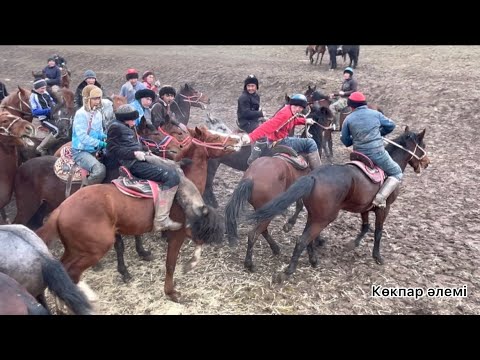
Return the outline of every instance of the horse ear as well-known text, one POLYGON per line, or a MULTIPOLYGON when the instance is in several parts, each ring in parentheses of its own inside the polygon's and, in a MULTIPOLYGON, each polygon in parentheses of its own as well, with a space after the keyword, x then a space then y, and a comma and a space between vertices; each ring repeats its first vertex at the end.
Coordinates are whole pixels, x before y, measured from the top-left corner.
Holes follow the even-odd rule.
POLYGON ((196 135, 201 136, 203 133, 201 129, 197 127, 195 127, 195 131, 196 135))
POLYGON ((310 85, 308 85, 308 91, 312 91, 312 89, 310 85))
POLYGON ((290 100, 290 96, 289 98, 288 94, 285 94, 285 102, 288 104, 290 100))
POLYGON ((315 85, 313 89, 311 90, 316 91, 317 86, 315 85))
POLYGON ((189 89, 189 87, 188 83, 185 83, 185 84, 184 88, 187 89, 189 89))
POLYGON ((422 142, 425 135, 426 129, 425 129, 417 135, 417 139, 419 143, 422 142))
POLYGON ((408 124, 405 128, 405 132, 409 132, 410 130, 408 124))

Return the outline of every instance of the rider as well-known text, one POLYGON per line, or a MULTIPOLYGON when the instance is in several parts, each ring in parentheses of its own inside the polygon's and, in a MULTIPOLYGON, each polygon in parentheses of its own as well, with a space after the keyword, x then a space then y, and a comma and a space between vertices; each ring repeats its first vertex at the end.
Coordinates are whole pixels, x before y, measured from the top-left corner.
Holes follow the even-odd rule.
POLYGON ((81 167, 89 172, 88 181, 88 185, 102 183, 106 174, 106 170, 105 165, 100 162, 96 156, 98 152, 106 147, 106 135, 103 129, 103 118, 99 109, 101 105, 102 90, 94 85, 88 85, 82 90, 83 102, 83 106, 76 111, 73 122, 72 145, 72 153, 74 161, 81 167))
POLYGON ((1 101, 6 97, 9 95, 6 87, 4 83, 2 82, 0 82, 0 101, 1 101))
POLYGON ((341 86, 341 90, 337 94, 335 93, 330 95, 330 98, 333 98, 339 95, 339 99, 331 104, 329 107, 332 112, 334 116, 334 124, 335 128, 339 129, 339 112, 343 110, 347 105, 347 99, 353 92, 357 91, 358 85, 357 81, 353 78, 354 70, 350 67, 344 68, 343 74, 344 80, 341 86))
POLYGON ((138 119, 137 117, 135 126, 139 126, 142 116, 143 116, 148 124, 152 124, 151 108, 150 108, 152 104, 156 97, 155 92, 149 89, 142 89, 135 93, 135 100, 132 104, 139 114, 138 119))
POLYGON ((126 77, 127 82, 123 84, 120 91, 120 95, 127 98, 127 103, 132 103, 135 99, 135 95, 136 91, 140 90, 145 89, 145 85, 138 81, 138 71, 132 68, 127 70, 126 77))
POLYGON ((379 112, 368 108, 365 96, 360 92, 353 92, 348 99, 348 106, 352 107, 353 112, 346 117, 344 124, 342 128, 341 139, 345 146, 350 147, 353 143, 353 150, 360 152, 369 157, 373 163, 380 167, 388 176, 373 201, 373 205, 380 207, 385 207, 387 198, 399 185, 403 176, 403 173, 399 165, 390 157, 389 153, 385 150, 382 136, 388 134, 393 131, 396 126, 394 122, 379 112))
POLYGON ((84 79, 78 86, 75 93, 75 104, 77 108, 81 107, 83 104, 82 92, 84 88, 88 85, 94 85, 101 89, 103 89, 102 88, 101 84, 97 81, 96 77, 96 73, 92 70, 86 70, 83 75, 84 79))
POLYGON ((160 81, 159 80, 155 81, 155 76, 154 72, 150 71, 145 71, 142 76, 142 82, 145 87, 155 92, 156 93, 159 89, 160 85, 160 81))
POLYGON ((126 104, 120 106, 115 113, 116 120, 114 120, 108 130, 108 144, 107 148, 109 155, 116 159, 122 165, 129 169, 132 174, 138 178, 152 180, 160 183, 160 190, 154 202, 155 210, 155 215, 153 223, 153 231, 174 230, 178 230, 184 225, 174 221, 169 218, 169 212, 172 205, 180 182, 180 178, 175 168, 168 164, 162 162, 161 158, 144 152, 143 147, 139 142, 135 127, 135 122, 139 115, 138 111, 130 104, 126 104))
POLYGON ((50 122, 51 118, 51 109, 56 104, 54 100, 46 90, 47 88, 46 80, 40 79, 34 82, 34 88, 31 93, 29 101, 33 116, 38 118, 41 122, 43 126, 49 130, 48 134, 37 147, 36 150, 40 155, 48 155, 48 149, 56 143, 56 139, 55 137, 58 133, 58 128, 50 122))
POLYGON ((175 98, 176 94, 175 89, 169 85, 165 85, 160 88, 159 93, 159 100, 155 103, 151 109, 151 116, 153 125, 157 128, 163 125, 165 121, 166 115, 169 115, 170 119, 174 119, 170 106, 173 102, 175 98))
MULTIPOLYGON (((310 138, 304 138, 288 137, 289 131, 296 125, 314 125, 313 119, 306 119, 301 113, 307 106, 307 98, 302 94, 295 94, 290 99, 289 103, 281 109, 270 119, 261 125, 251 133, 242 135, 242 143, 247 144, 257 141, 260 137, 266 137, 269 143, 275 142, 281 145, 290 147, 297 152, 305 152, 311 169, 313 170, 319 167, 321 164, 317 146, 314 140, 310 138)), ((252 152, 252 154, 248 161, 253 162, 260 154, 252 152)))
POLYGON ((266 117, 260 106, 260 97, 258 93, 259 85, 258 79, 253 75, 249 75, 244 81, 244 86, 242 95, 239 97, 238 101, 237 116, 239 128, 248 133, 250 133, 258 127, 261 123, 260 119, 266 117))
POLYGON ((60 86, 61 84, 61 71, 57 65, 56 64, 55 59, 52 57, 48 59, 48 65, 45 67, 43 71, 45 75, 45 80, 47 83, 47 85, 51 87, 55 85, 60 86))
POLYGON ((57 66, 61 69, 65 67, 67 62, 65 59, 57 54, 54 54, 52 58, 53 58, 57 66))

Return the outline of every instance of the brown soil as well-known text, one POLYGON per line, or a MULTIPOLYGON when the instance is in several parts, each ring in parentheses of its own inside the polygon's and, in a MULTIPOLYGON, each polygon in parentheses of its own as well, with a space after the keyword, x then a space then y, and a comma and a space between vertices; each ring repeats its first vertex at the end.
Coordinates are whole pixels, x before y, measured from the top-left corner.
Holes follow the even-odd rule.
MULTIPOLYGON (((217 248, 206 247, 201 262, 194 271, 182 275, 181 266, 192 255, 193 245, 184 244, 175 277, 178 289, 183 293, 184 303, 177 304, 167 300, 163 292, 166 242, 162 239, 146 235, 146 246, 154 252, 155 260, 150 263, 140 261, 135 252, 133 239, 127 238, 126 261, 135 280, 125 285, 117 272, 114 250, 105 257, 103 270, 86 272, 84 278, 98 294, 100 312, 107 314, 432 314, 480 314, 479 277, 480 242, 479 201, 476 184, 480 166, 471 153, 478 153, 474 139, 478 107, 480 75, 476 60, 480 54, 480 46, 362 46, 355 77, 369 100, 380 105, 398 125, 391 137, 397 136, 407 124, 416 131, 426 128, 425 142, 432 164, 419 177, 407 167, 400 194, 387 218, 381 250, 386 265, 377 265, 372 258, 373 234, 369 233, 364 243, 356 251, 346 251, 343 245, 356 236, 360 228, 360 220, 357 214, 343 213, 323 232, 328 244, 319 251, 321 260, 317 269, 310 268, 306 254, 302 255, 296 275, 281 285, 271 284, 272 274, 282 270, 289 261, 297 237, 301 234, 305 221, 305 211, 290 235, 280 231, 285 218, 278 218, 270 225, 273 235, 281 245, 282 255, 274 259, 264 239, 257 242, 253 257, 259 270, 252 274, 243 269, 248 226, 240 226, 241 244, 236 250, 225 246, 217 248), (370 296, 372 285, 415 288, 468 287, 468 297, 379 298, 370 296)), ((282 103, 285 93, 303 92, 308 85, 316 85, 328 93, 339 89, 342 77, 341 70, 327 71, 328 55, 321 66, 313 66, 308 63, 303 46, 0 46, 0 77, 11 90, 15 85, 31 86, 31 71, 45 67, 47 57, 57 52, 66 57, 73 74, 72 84, 77 86, 85 69, 93 69, 109 94, 120 91, 127 67, 155 71, 162 84, 171 84, 177 88, 187 81, 211 97, 210 112, 234 128, 237 99, 241 92, 244 78, 252 72, 259 77, 263 108, 272 114, 282 103)), ((221 165, 214 184, 221 212, 242 174, 221 165)), ((348 153, 334 133, 334 160, 338 163, 346 161, 348 153)), ((190 125, 201 124, 205 115, 200 109, 193 109, 190 125)), ((7 208, 11 216, 15 213, 13 201, 7 208)))

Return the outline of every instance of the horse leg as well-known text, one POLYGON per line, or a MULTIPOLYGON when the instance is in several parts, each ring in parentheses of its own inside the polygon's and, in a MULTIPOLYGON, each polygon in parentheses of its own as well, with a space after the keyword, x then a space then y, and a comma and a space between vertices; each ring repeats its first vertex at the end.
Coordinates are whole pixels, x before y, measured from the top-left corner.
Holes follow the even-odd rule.
POLYGON ((175 270, 177 260, 180 249, 185 239, 185 229, 183 228, 175 232, 171 231, 167 232, 168 242, 166 262, 166 274, 165 278, 164 291, 166 295, 171 300, 175 302, 180 302, 181 293, 174 289, 174 284, 173 277, 175 270))
MULTIPOLYGON (((257 239, 258 235, 266 231, 270 221, 269 221, 258 224, 256 224, 248 234, 248 242, 246 256, 244 262, 245 267, 248 271, 253 272, 256 270, 255 266, 253 263, 253 248, 257 239)), ((266 237, 264 238, 268 241, 266 237)))
POLYGON ((383 231, 383 225, 386 218, 389 212, 390 207, 389 205, 384 209, 376 208, 375 212, 376 218, 375 222, 374 245, 372 255, 375 260, 379 265, 383 265, 384 261, 380 254, 380 243, 383 231))
POLYGON ((333 164, 333 147, 332 134, 332 130, 326 130, 329 132, 326 134, 327 140, 326 140, 329 150, 328 156, 327 156, 331 164, 332 162, 333 164))
POLYGON ((114 247, 116 252, 117 258, 117 268, 118 272, 122 275, 122 278, 125 283, 128 283, 132 278, 131 274, 129 273, 125 264, 124 257, 124 242, 122 236, 119 234, 115 234, 115 240, 114 247))
POLYGON ((318 258, 315 249, 315 241, 310 241, 312 242, 308 243, 307 248, 309 259, 309 261, 312 267, 314 267, 314 268, 318 266, 318 258))
POLYGON ((40 305, 41 305, 47 310, 48 314, 48 315, 52 315, 50 310, 48 306, 46 301, 45 294, 43 291, 42 293, 37 296, 36 299, 40 305))
POLYGON ((194 269, 198 264, 201 258, 201 256, 203 248, 203 243, 196 243, 195 246, 194 252, 191 259, 187 262, 183 268, 183 272, 184 274, 194 269))
MULTIPOLYGON (((317 52, 317 54, 315 64, 316 66, 318 64, 318 60, 319 58, 320 52, 317 52)), ((323 53, 322 56, 323 58, 323 53)))
POLYGON ((271 236, 268 231, 268 227, 266 230, 261 233, 262 235, 268 243, 271 249, 274 256, 276 256, 280 255, 280 248, 278 244, 271 236))
POLYGON ((302 199, 298 199, 296 203, 295 213, 293 215, 283 227, 283 231, 289 233, 287 232, 291 231, 295 224, 298 218, 299 214, 303 208, 303 203, 302 199))
MULTIPOLYGON (((324 56, 324 52, 322 52, 320 60, 320 66, 322 64, 323 56, 324 56)), ((318 61, 318 56, 317 59, 318 61)))
POLYGON ((218 203, 216 199, 215 195, 213 191, 213 183, 217 170, 220 165, 219 161, 215 159, 208 159, 207 175, 206 184, 204 193, 203 197, 205 204, 212 206, 214 208, 218 208, 218 203))
POLYGON ((361 230, 360 232, 355 239, 346 244, 346 246, 345 246, 347 250, 352 250, 360 245, 361 240, 362 240, 369 229, 369 222, 368 217, 369 213, 368 211, 366 212, 361 213, 362 223, 361 230))
POLYGON ((143 241, 142 236, 138 235, 136 236, 135 237, 135 246, 137 253, 142 260, 147 261, 152 261, 154 258, 151 252, 152 251, 145 250, 144 246, 143 245, 143 241))
POLYGON ((5 224, 9 224, 10 222, 10 220, 6 214, 5 210, 4 209, 3 207, 1 210, 0 208, 0 213, 3 220, 5 224))

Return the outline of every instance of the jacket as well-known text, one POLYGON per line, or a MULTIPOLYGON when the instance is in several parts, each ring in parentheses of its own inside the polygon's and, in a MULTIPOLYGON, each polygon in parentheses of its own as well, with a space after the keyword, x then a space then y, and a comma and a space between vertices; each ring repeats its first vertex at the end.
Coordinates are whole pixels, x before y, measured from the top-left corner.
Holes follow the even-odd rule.
POLYGON ((240 127, 247 125, 248 122, 253 121, 258 122, 261 117, 263 115, 261 111, 259 111, 260 107, 260 97, 257 93, 251 94, 244 90, 241 96, 239 97, 238 102, 237 115, 238 123, 240 127))
POLYGON ((100 141, 104 141, 106 138, 103 128, 103 118, 100 111, 95 111, 92 119, 90 132, 87 135, 88 125, 92 113, 87 112, 84 107, 81 107, 75 114, 73 122, 72 143, 72 148, 74 149, 86 151, 90 153, 93 153, 99 150, 100 141))

